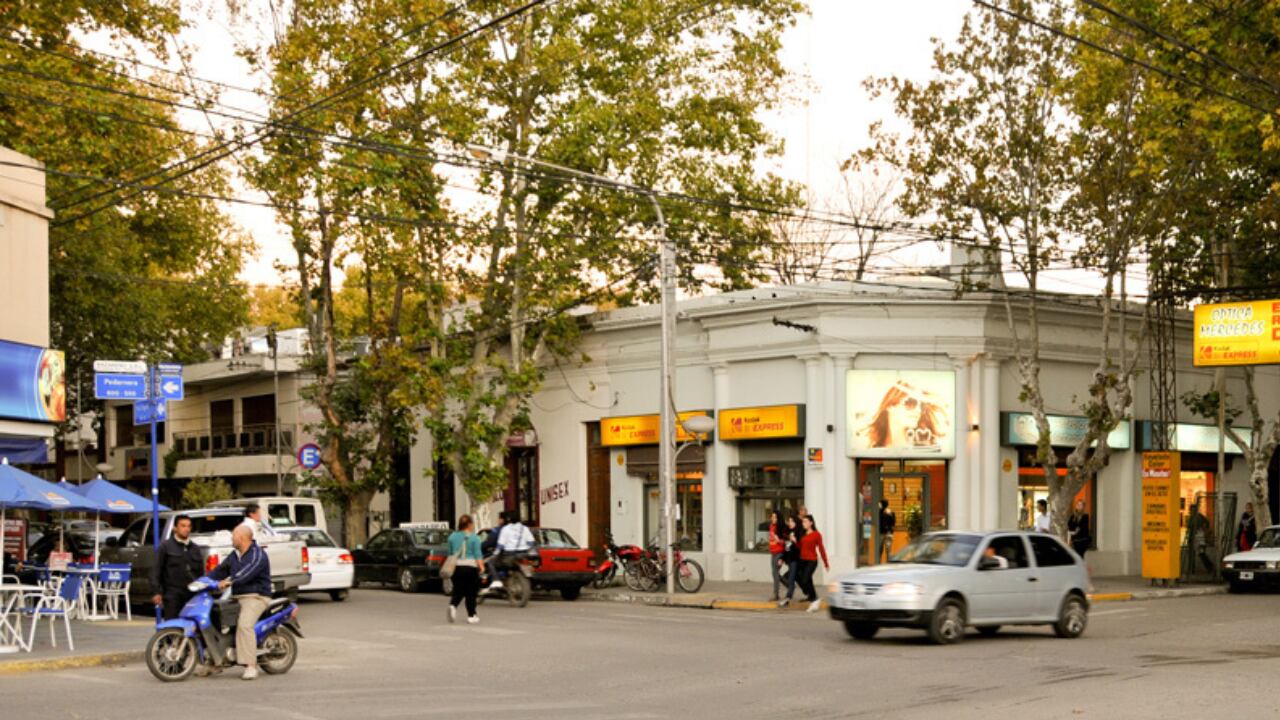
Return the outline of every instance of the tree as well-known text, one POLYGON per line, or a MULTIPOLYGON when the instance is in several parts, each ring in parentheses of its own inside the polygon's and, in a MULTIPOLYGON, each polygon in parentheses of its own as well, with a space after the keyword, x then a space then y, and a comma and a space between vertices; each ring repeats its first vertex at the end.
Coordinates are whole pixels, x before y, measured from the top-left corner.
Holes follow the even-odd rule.
MULTIPOLYGON (((1089 183, 1086 175, 1100 162, 1117 179, 1126 171, 1125 158, 1101 158, 1102 144, 1123 145, 1110 104, 1091 117, 1072 113, 1086 98, 1069 90, 1078 77, 1070 45, 1005 14, 975 9, 966 19, 955 43, 935 46, 933 79, 922 84, 895 78, 868 81, 873 92, 890 94, 897 113, 909 123, 909 134, 901 140, 876 126, 876 145, 863 157, 888 162, 903 173, 904 191, 897 204, 908 216, 928 218, 938 236, 957 238, 977 236, 961 290, 989 291, 1002 304, 1021 384, 1021 400, 1028 405, 1038 430, 1036 461, 1044 470, 1055 534, 1065 537, 1071 503, 1090 477, 1109 462, 1108 434, 1131 413, 1137 342, 1126 357, 1123 292, 1118 333, 1116 293, 1130 251, 1144 235, 1140 229, 1126 230, 1115 222, 1134 189, 1121 181, 1116 189, 1089 183), (1074 258, 1080 266, 1096 268, 1103 280, 1098 358, 1080 408, 1089 421, 1083 439, 1066 455, 1066 476, 1059 476, 1041 377, 1042 355, 1041 315, 1047 298, 1041 286, 1044 271, 1074 258), (1001 279, 1006 261, 1027 288, 1004 291, 1001 279), (1120 337, 1120 358, 1115 355, 1113 341, 1120 337)), ((1059 27, 1067 21, 1063 9, 1017 0, 1006 5, 1013 11, 1059 27)), ((1134 224, 1145 228, 1145 217, 1134 224)))
POLYGON ((205 508, 218 501, 233 499, 235 494, 223 478, 214 478, 196 477, 191 479, 183 489, 180 502, 180 509, 187 510, 205 508))
POLYGON ((296 293, 289 288, 277 286, 255 286, 250 290, 248 320, 252 326, 261 327, 275 326, 280 329, 287 329, 301 326, 304 322, 301 305, 296 298, 296 293))

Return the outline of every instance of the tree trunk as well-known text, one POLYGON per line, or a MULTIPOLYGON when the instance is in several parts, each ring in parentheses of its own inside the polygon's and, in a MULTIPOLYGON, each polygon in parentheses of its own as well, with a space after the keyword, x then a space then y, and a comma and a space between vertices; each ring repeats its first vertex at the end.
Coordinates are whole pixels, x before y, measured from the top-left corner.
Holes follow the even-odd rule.
POLYGON ((344 516, 345 543, 347 547, 353 547, 364 544, 368 538, 368 526, 369 508, 373 493, 367 490, 353 490, 348 497, 348 501, 344 516))

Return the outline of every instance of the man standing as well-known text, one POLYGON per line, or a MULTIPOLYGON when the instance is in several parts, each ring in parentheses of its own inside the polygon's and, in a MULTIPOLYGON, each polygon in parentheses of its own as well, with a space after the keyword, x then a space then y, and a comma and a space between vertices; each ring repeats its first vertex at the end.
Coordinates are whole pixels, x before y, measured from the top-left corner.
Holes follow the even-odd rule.
POLYGON ((172 535, 160 544, 159 551, 150 573, 151 586, 153 590, 152 602, 163 609, 163 619, 176 619, 180 610, 193 595, 187 588, 190 583, 201 576, 203 568, 202 552, 190 539, 192 523, 188 515, 177 515, 174 520, 172 535))
POLYGON ((1035 523, 1034 527, 1036 532, 1051 533, 1051 522, 1048 510, 1048 505, 1046 500, 1042 499, 1036 502, 1038 512, 1035 517, 1035 523))
POLYGON ((236 662, 246 667, 242 679, 251 680, 257 679, 257 642, 254 626, 268 605, 272 590, 269 560, 265 552, 254 540, 253 534, 247 524, 242 524, 233 530, 232 541, 235 549, 208 577, 219 581, 220 590, 231 585, 233 597, 239 602, 240 608, 236 633, 236 662))
POLYGON ((879 529, 881 546, 882 562, 887 562, 892 553, 893 538, 896 525, 896 516, 890 507, 889 501, 881 499, 880 506, 879 529))

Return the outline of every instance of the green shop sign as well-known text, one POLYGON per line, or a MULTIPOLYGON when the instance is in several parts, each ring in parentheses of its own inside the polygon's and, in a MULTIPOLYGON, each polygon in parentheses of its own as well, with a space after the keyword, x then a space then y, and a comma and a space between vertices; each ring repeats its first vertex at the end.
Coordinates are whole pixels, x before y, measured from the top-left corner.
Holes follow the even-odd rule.
MULTIPOLYGON (((1034 418, 1030 413, 1004 412, 1001 416, 1001 430, 1002 444, 1010 446, 1033 446, 1037 444, 1038 433, 1034 418)), ((1085 436, 1088 429, 1088 419, 1083 416, 1048 415, 1051 445, 1055 447, 1075 447, 1085 436)), ((1112 449, 1125 450, 1131 448, 1131 422, 1126 420, 1121 422, 1108 436, 1108 444, 1112 449)))

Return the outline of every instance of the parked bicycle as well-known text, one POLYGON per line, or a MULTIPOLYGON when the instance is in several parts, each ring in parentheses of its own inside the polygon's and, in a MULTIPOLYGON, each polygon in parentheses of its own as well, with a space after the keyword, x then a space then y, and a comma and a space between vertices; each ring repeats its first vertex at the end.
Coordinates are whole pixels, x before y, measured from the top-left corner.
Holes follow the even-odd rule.
MULTIPOLYGON (((632 562, 627 565, 625 576, 628 586, 635 590, 653 592, 664 586, 666 582, 666 555, 653 546, 637 561, 632 562)), ((705 580, 704 570, 697 562, 684 556, 681 541, 671 545, 672 557, 672 566, 675 578, 675 584, 682 592, 695 593, 700 590, 705 580)))

